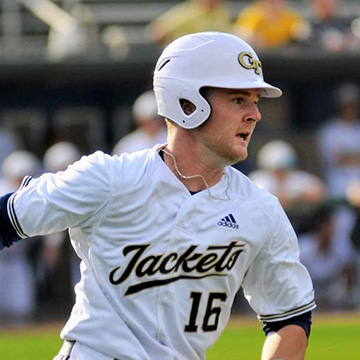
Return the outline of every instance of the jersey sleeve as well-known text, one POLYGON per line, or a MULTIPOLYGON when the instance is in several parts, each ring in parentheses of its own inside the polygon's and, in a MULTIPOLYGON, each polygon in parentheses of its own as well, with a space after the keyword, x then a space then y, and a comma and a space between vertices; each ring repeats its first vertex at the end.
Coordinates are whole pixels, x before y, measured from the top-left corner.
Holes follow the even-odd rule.
POLYGON ((310 276, 306 268, 300 263, 299 256, 299 249, 296 235, 286 215, 278 201, 272 209, 271 217, 274 225, 271 233, 261 250, 248 270, 243 282, 244 293, 250 305, 258 315, 259 320, 268 322, 277 321, 282 321, 305 313, 312 310, 316 307, 313 286, 310 276))
POLYGON ((23 186, 8 199, 8 211, 9 217, 18 235, 23 238, 39 235, 44 235, 72 228, 90 226, 94 223, 109 199, 112 191, 112 157, 99 151, 89 156, 83 158, 69 167, 66 171, 55 173, 47 173, 36 179, 28 179, 26 186, 23 186))

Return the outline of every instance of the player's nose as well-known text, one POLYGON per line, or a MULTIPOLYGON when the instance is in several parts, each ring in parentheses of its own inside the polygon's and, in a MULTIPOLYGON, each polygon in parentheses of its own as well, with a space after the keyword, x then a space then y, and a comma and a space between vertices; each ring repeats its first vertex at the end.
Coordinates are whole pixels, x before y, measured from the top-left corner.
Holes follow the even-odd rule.
POLYGON ((248 122, 258 122, 260 121, 262 117, 259 109, 257 104, 254 103, 250 105, 249 106, 248 110, 245 115, 244 120, 248 122))

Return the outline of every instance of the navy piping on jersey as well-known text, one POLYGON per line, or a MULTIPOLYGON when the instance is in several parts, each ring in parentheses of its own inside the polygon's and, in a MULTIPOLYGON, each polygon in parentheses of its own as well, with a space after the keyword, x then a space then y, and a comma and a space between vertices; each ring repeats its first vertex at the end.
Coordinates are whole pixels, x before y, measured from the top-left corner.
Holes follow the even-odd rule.
POLYGON ((10 193, 0 198, 0 251, 6 247, 10 247, 14 242, 21 240, 21 238, 16 231, 12 223, 8 214, 8 203, 9 199, 13 193, 10 193))
MULTIPOLYGON (((164 155, 164 153, 161 149, 159 152, 159 155, 164 162, 165 162, 164 155)), ((195 191, 189 191, 191 195, 193 195, 197 193, 199 192, 197 191, 193 192, 195 191)))
POLYGON ((275 332, 288 325, 295 325, 299 326, 303 328, 307 336, 309 339, 312 321, 312 313, 313 312, 309 311, 305 313, 289 319, 281 321, 269 322, 263 321, 263 325, 264 323, 263 330, 267 336, 270 335, 275 332))
POLYGON ((265 321, 271 322, 274 321, 284 321, 288 319, 292 318, 312 310, 316 308, 316 305, 315 300, 313 300, 307 304, 295 309, 280 314, 262 315, 258 315, 259 320, 264 322, 265 321))
MULTIPOLYGON (((14 193, 10 193, 0 197, 0 251, 6 247, 10 247, 15 242, 28 237, 22 230, 20 225, 17 219, 14 208, 14 200, 15 196, 14 193)), ((32 179, 32 176, 25 176, 18 190, 18 191, 25 187, 29 184, 32 179)))

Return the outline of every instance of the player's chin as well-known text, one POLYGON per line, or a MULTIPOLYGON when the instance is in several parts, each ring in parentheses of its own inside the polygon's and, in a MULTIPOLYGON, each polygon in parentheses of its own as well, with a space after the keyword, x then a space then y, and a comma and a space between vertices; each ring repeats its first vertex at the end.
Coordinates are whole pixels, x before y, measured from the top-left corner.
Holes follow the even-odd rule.
POLYGON ((247 152, 238 157, 237 161, 236 162, 236 163, 246 160, 248 156, 248 153, 247 152))
POLYGON ((237 151, 234 151, 231 157, 231 159, 228 159, 231 161, 231 165, 233 165, 240 162, 245 160, 248 156, 248 153, 246 148, 240 148, 242 149, 237 149, 237 151))
POLYGON ((241 145, 236 148, 236 153, 238 160, 238 162, 241 161, 245 160, 248 156, 248 143, 244 144, 241 145))

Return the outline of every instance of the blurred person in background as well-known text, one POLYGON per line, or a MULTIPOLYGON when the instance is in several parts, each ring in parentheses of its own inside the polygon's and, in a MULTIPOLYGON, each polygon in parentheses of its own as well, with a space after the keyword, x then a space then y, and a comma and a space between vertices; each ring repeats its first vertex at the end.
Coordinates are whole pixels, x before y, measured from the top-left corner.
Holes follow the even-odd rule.
POLYGON ((308 220, 319 205, 324 201, 326 194, 326 188, 324 183, 319 177, 298 168, 298 156, 293 146, 286 141, 277 139, 269 142, 262 146, 257 154, 257 169, 249 174, 249 178, 257 184, 264 188, 277 197, 287 213, 296 231, 300 233, 307 229, 308 220))
POLYGON ((11 133, 0 126, 0 177, 2 174, 2 165, 7 157, 8 156, 12 153, 19 149, 19 143, 15 136, 11 133))
POLYGON ((331 196, 344 197, 346 193, 347 188, 352 181, 360 179, 360 126, 359 111, 360 89, 358 85, 354 83, 345 83, 336 88, 334 96, 334 102, 337 106, 337 112, 320 127, 318 135, 318 143, 321 162, 324 166, 324 177, 328 187, 331 196))
POLYGON ((70 6, 66 11, 52 2, 50 8, 48 4, 49 0, 40 0, 37 9, 41 8, 49 10, 42 12, 43 18, 49 27, 48 41, 46 51, 47 60, 56 61, 61 61, 73 57, 83 55, 90 52, 94 52, 98 44, 98 26, 94 14, 92 14, 90 7, 85 5, 81 0, 75 0, 68 2, 70 6), (58 21, 54 22, 55 17, 58 21))
MULTIPOLYGON (((61 317, 68 313, 73 304, 75 296, 73 289, 80 279, 80 269, 79 271, 80 260, 76 255, 72 248, 69 238, 68 231, 64 231, 44 236, 42 239, 42 254, 43 274, 41 283, 42 297, 42 311, 44 317, 61 317)), ((65 170, 71 164, 80 159, 81 155, 80 151, 72 142, 62 141, 54 144, 47 149, 43 157, 43 166, 45 171, 54 173, 65 170)))
POLYGON ((353 223, 353 227, 351 228, 350 239, 354 250, 353 252, 355 259, 356 268, 354 276, 355 283, 353 295, 352 297, 354 301, 354 307, 360 311, 360 180, 355 180, 349 185, 347 189, 346 196, 347 201, 353 208, 355 216, 355 219, 353 223))
POLYGON ((309 37, 306 43, 311 46, 312 50, 317 49, 321 49, 329 51, 358 50, 360 49, 360 34, 357 34, 354 24, 355 24, 355 15, 349 17, 341 16, 339 10, 340 9, 338 0, 310 0, 310 5, 311 15, 309 16, 310 26, 309 37))
POLYGON ((115 155, 120 155, 125 152, 132 152, 149 148, 151 148, 157 144, 161 144, 167 142, 167 130, 163 120, 157 113, 157 108, 155 95, 152 89, 141 94, 134 103, 132 109, 132 117, 136 124, 137 129, 125 136, 118 141, 114 147, 112 153, 115 155))
POLYGON ((314 217, 314 229, 308 233, 299 236, 300 256, 300 260, 307 268, 312 278, 316 295, 316 300, 320 310, 335 310, 348 309, 352 307, 354 302, 355 279, 354 278, 355 262, 352 256, 344 256, 344 253, 338 243, 334 225, 333 209, 329 206, 323 205, 317 212, 314 217))
MULTIPOLYGON (((37 242, 32 239, 28 242, 24 242, 19 246, 9 250, 5 257, 0 253, 0 316, 3 322, 20 323, 26 322, 30 320, 35 308, 36 298, 36 282, 31 259, 32 248, 37 242)), ((3 177, 0 186, 2 192, 16 191, 21 185, 22 180, 26 175, 37 176, 41 174, 41 164, 35 155, 27 151, 17 151, 10 154, 3 163, 2 168, 3 177)))
POLYGON ((153 41, 163 45, 166 45, 177 38, 184 35, 204 31, 219 31, 230 32, 232 29, 232 19, 230 11, 225 0, 188 0, 180 3, 153 21, 147 28, 153 41))
POLYGON ((257 49, 271 49, 285 46, 295 42, 303 41, 308 35, 308 27, 307 22, 302 15, 293 10, 286 2, 286 0, 259 0, 255 1, 239 13, 234 26, 234 32, 239 36, 245 39, 257 49))
POLYGON ((325 197, 325 187, 321 179, 314 175, 302 170, 298 169, 298 157, 294 148, 291 144, 283 140, 272 140, 261 147, 257 155, 257 165, 258 169, 250 173, 249 176, 254 182, 268 190, 277 197, 285 209, 289 209, 300 202, 315 203, 319 203, 323 201, 325 197))
POLYGON ((349 258, 353 262, 357 260, 355 258, 356 252, 351 244, 351 234, 356 222, 356 212, 354 207, 350 206, 347 200, 347 194, 353 184, 360 181, 360 127, 359 110, 360 90, 358 85, 347 81, 336 88, 334 94, 334 102, 337 107, 337 113, 329 119, 320 127, 318 135, 318 143, 321 163, 324 165, 323 169, 324 177, 329 193, 331 201, 337 206, 334 216, 334 230, 337 243, 345 257, 349 258))

